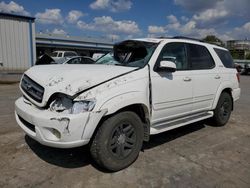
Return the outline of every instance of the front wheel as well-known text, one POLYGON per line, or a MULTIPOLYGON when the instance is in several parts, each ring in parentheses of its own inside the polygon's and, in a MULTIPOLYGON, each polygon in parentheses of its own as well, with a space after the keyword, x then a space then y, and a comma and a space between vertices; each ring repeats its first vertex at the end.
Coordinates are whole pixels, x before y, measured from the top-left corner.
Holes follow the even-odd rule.
POLYGON ((214 115, 212 119, 214 124, 217 126, 221 126, 225 125, 228 121, 230 117, 232 109, 232 99, 229 93, 225 92, 223 92, 220 97, 215 110, 214 111, 214 115))
POLYGON ((121 112, 111 117, 104 121, 97 131, 91 144, 90 148, 90 152, 93 158, 97 163, 99 165, 111 171, 117 171, 125 168, 134 162, 139 154, 142 147, 143 141, 143 126, 141 121, 139 117, 135 113, 131 112, 121 112))

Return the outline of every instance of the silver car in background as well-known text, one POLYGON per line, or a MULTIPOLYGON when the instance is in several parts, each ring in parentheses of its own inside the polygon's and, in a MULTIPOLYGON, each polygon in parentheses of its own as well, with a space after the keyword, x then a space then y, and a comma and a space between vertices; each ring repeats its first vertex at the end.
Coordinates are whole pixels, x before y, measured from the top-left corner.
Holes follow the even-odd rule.
POLYGON ((74 57, 68 58, 67 57, 65 61, 61 63, 60 62, 57 64, 94 64, 95 62, 93 59, 87 56, 76 56, 74 57))

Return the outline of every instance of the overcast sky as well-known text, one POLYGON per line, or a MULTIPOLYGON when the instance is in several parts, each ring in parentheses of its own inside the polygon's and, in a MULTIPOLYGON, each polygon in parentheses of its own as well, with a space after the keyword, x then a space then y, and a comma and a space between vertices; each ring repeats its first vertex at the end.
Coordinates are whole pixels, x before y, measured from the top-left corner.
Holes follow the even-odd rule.
POLYGON ((199 38, 205 37, 207 35, 215 35, 223 40, 236 39, 250 39, 250 0, 153 0, 74 0, 40 0, 42 1, 28 0, 0 1, 0 12, 5 12, 32 16, 36 18, 36 32, 52 33, 76 36, 106 37, 118 40, 129 38, 151 37, 158 36, 185 36, 199 38))

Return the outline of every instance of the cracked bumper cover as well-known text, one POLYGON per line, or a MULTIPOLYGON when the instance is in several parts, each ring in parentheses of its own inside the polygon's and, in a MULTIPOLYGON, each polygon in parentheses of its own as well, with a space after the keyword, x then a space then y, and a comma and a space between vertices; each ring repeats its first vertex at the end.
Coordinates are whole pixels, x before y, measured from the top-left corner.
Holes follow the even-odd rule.
POLYGON ((108 110, 104 110, 96 112, 88 112, 77 114, 62 114, 54 112, 47 110, 40 109, 30 104, 25 103, 22 96, 15 103, 15 112, 16 120, 19 125, 25 132, 28 135, 40 143, 49 146, 59 148, 71 148, 80 146, 88 144, 89 141, 96 127, 100 120, 105 114, 108 110))

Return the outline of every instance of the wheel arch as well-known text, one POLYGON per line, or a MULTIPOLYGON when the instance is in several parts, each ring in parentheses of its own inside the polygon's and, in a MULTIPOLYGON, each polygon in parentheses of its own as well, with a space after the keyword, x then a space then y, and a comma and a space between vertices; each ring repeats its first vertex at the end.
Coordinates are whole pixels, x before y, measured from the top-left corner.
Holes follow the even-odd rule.
POLYGON ((136 103, 138 104, 132 104, 124 107, 115 112, 116 113, 122 112, 125 111, 131 111, 137 114, 140 118, 143 123, 146 123, 146 119, 149 118, 149 111, 146 105, 141 103, 136 103))
POLYGON ((232 103, 232 112, 234 108, 234 104, 232 94, 232 90, 234 90, 230 87, 224 87, 226 88, 221 88, 217 93, 216 97, 213 104, 213 108, 211 109, 215 109, 216 107, 220 97, 223 92, 224 92, 228 93, 231 97, 232 103))
POLYGON ((150 115, 148 107, 145 104, 141 103, 137 103, 135 104, 131 104, 118 109, 117 110, 112 112, 113 113, 109 113, 102 117, 95 129, 94 134, 93 132, 92 138, 96 133, 97 131, 104 121, 113 116, 121 112, 128 111, 134 112, 141 120, 143 125, 144 131, 144 141, 149 141, 150 131, 150 115))

